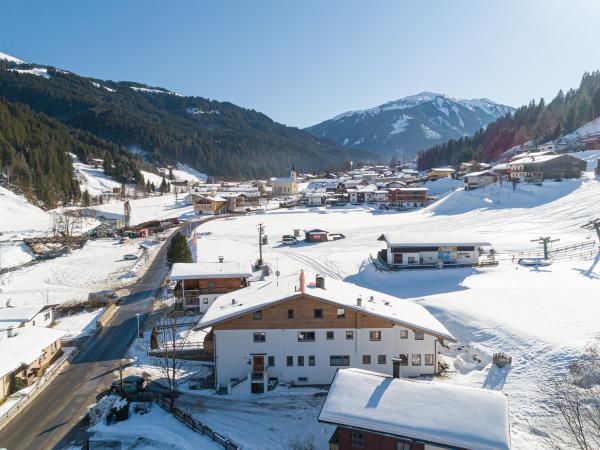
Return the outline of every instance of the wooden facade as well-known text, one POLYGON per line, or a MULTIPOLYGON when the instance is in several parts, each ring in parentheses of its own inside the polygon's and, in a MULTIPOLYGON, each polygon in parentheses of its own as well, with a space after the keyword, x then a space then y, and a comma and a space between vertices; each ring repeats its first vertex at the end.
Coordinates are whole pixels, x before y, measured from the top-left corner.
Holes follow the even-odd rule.
POLYGON ((425 444, 409 440, 404 440, 381 434, 342 427, 341 426, 336 429, 329 442, 329 450, 354 450, 358 449, 379 450, 425 450, 425 444))
POLYGON ((325 329, 346 328, 350 329, 363 328, 393 328, 394 322, 371 315, 365 314, 349 308, 342 308, 341 306, 318 299, 306 294, 298 293, 298 295, 277 303, 272 304, 264 309, 255 310, 212 326, 214 330, 282 329, 292 328, 325 329), (321 318, 315 318, 315 310, 320 310, 321 318), (255 318, 255 312, 260 311, 260 319, 255 318), (343 309, 343 317, 338 316, 339 311, 343 309))

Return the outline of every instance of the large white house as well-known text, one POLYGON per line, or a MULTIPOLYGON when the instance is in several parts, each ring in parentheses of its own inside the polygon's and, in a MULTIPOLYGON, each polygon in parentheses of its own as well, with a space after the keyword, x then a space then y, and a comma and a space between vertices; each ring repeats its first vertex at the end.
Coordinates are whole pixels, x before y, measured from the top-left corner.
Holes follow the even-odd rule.
POLYGON ((311 274, 304 280, 304 272, 297 273, 271 280, 252 283, 249 287, 219 296, 197 324, 198 329, 210 329, 205 342, 205 348, 214 348, 215 376, 217 387, 226 387, 242 382, 251 392, 265 392, 270 381, 280 381, 298 384, 324 385, 331 383, 336 370, 341 367, 355 367, 393 374, 393 359, 397 359, 402 376, 415 376, 438 373, 438 350, 444 341, 454 341, 453 336, 434 316, 418 304, 344 282, 311 274))

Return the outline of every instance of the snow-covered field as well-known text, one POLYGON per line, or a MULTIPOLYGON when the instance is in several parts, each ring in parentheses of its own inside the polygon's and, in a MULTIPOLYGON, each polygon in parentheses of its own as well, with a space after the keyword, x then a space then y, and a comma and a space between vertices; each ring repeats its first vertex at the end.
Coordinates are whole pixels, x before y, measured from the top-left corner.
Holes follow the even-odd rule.
MULTIPOLYGON (((548 412, 543 387, 547 379, 565 368, 570 359, 600 333, 600 305, 595 294, 600 286, 600 257, 590 252, 575 252, 547 267, 537 269, 522 267, 510 261, 511 251, 540 250, 530 241, 543 235, 561 239, 555 246, 593 241, 596 233, 581 229, 581 225, 592 218, 600 217, 600 182, 588 173, 584 179, 545 183, 541 186, 521 184, 515 190, 507 183, 469 192, 458 190, 423 210, 404 213, 359 207, 297 209, 214 221, 203 226, 198 234, 198 251, 204 261, 218 258, 254 260, 258 257, 257 241, 257 224, 265 224, 270 243, 264 250, 266 261, 284 273, 301 268, 309 269, 421 304, 438 317, 459 340, 459 345, 446 353, 452 369, 441 381, 502 390, 510 396, 512 444, 517 449, 544 448, 538 432, 553 433, 544 427, 548 412), (369 254, 374 255, 384 246, 376 239, 384 232, 416 232, 434 235, 438 232, 463 231, 481 234, 492 243, 502 261, 498 267, 415 271, 388 273, 376 272, 368 262, 369 254), (346 239, 318 244, 302 243, 293 247, 280 246, 280 235, 314 227, 345 234, 346 239), (513 367, 507 370, 494 369, 490 363, 492 352, 504 351, 513 357, 513 367), (472 355, 477 355, 483 362, 474 364, 472 355)), ((239 404, 241 419, 233 422, 241 435, 268 433, 272 423, 258 415, 253 420, 250 407, 239 404)), ((296 426, 297 415, 286 410, 289 420, 277 425, 278 429, 296 426)), ((246 448, 279 448, 275 442, 261 442, 246 448)), ((263 410, 277 405, 270 403, 263 410)))
MULTIPOLYGON (((69 255, 60 257, 17 270, 3 275, 0 287, 0 304, 4 305, 9 299, 13 306, 18 306, 60 303, 87 300, 89 292, 96 291, 122 285, 126 281, 131 281, 132 277, 122 278, 136 268, 140 268, 141 262, 124 260, 123 255, 131 253, 141 256, 142 252, 138 247, 138 242, 132 241, 120 245, 116 239, 106 239, 87 242, 85 246, 69 255)), ((154 251, 159 246, 155 246, 149 251, 154 251)))
POLYGON ((161 450, 166 449, 194 450, 198 449, 213 450, 223 449, 211 440, 191 430, 157 405, 152 405, 150 411, 144 414, 135 413, 132 406, 130 410, 130 416, 126 421, 107 426, 105 421, 101 421, 89 430, 94 433, 93 440, 97 442, 104 440, 108 441, 117 440, 121 442, 122 448, 137 448, 161 450))
MULTIPOLYGON (((186 204, 184 200, 185 194, 179 194, 177 198, 175 194, 161 195, 134 200, 130 200, 131 212, 131 224, 134 225, 153 220, 158 220, 172 218, 188 219, 194 216, 193 207, 186 204)), ((105 204, 92 207, 107 219, 124 220, 124 204, 121 200, 117 202, 105 204)))

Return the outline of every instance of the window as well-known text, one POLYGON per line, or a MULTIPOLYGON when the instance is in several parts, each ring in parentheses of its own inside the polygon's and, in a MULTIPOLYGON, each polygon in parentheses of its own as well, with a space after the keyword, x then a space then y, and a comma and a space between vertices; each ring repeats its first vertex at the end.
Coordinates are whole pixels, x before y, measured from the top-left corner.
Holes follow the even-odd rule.
POLYGON ((415 331, 415 340, 422 340, 424 339, 424 335, 423 332, 419 331, 415 331))
POLYGON ((298 377, 297 380, 299 382, 307 382, 308 380, 308 378, 306 377, 298 377))
POLYGON ((297 356, 297 366, 304 366, 304 356, 297 356))
POLYGON ((412 357, 412 365, 415 366, 420 366, 421 364, 421 354, 413 354, 412 357))
POLYGON ((408 337, 408 330, 400 330, 400 338, 403 339, 407 339, 408 337))
POLYGON ((256 320, 262 320, 262 311, 260 310, 255 312, 254 311, 253 319, 256 320))
POLYGON ((287 356, 286 359, 286 365, 289 367, 293 366, 293 356, 287 356))
POLYGON ((313 331, 301 331, 303 332, 298 332, 298 342, 314 342, 315 340, 315 332, 313 331))
POLYGON ((353 331, 346 331, 346 340, 351 340, 353 339, 354 335, 353 331))
POLYGON ((396 444, 395 450, 411 450, 411 444, 410 442, 402 441, 397 441, 396 444))
POLYGON ((208 304, 208 298, 203 298, 203 304, 208 304))
POLYGON ((399 354, 399 361, 400 359, 399 365, 402 366, 408 366, 408 354, 399 354))
POLYGON ((362 359, 362 363, 365 365, 367 365, 371 364, 371 356, 369 355, 363 355, 362 359))
POLYGON ((364 434, 360 432, 354 432, 353 430, 351 437, 351 445, 354 447, 363 448, 365 443, 365 441, 364 434))
POLYGON ((343 318, 345 318, 345 309, 341 308, 337 309, 337 317, 338 319, 343 318))
POLYGON ((434 365, 434 354, 425 354, 425 365, 428 366, 434 365))
POLYGON ((386 355, 378 355, 378 364, 386 364, 386 355))
POLYGON ((308 358, 308 365, 311 366, 315 366, 315 357, 314 355, 310 355, 308 358))
POLYGON ((288 309, 287 314, 288 319, 293 319, 294 317, 294 310, 292 309, 288 309))
POLYGON ((45 313, 44 318, 44 320, 46 320, 50 319, 50 313, 45 313))
POLYGON ((330 366, 349 366, 350 364, 350 356, 348 355, 333 355, 331 356, 330 357, 330 366))
POLYGON ((370 341, 381 341, 381 331, 370 331, 369 334, 370 341))
POLYGON ((274 367, 275 365, 275 357, 273 356, 268 356, 268 367, 274 367))
POLYGON ((334 331, 327 331, 326 334, 326 339, 329 340, 334 340, 334 331))
POLYGON ((254 332, 253 334, 253 338, 254 342, 265 342, 266 340, 266 332, 254 332))
POLYGON ((322 319, 323 317, 323 313, 322 309, 314 309, 314 318, 317 319, 322 319))

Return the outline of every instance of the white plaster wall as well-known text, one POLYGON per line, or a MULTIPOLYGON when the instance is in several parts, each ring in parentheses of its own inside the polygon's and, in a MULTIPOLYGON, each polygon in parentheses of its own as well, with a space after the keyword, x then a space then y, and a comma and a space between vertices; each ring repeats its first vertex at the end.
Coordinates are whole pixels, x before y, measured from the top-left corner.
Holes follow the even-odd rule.
POLYGON ((330 355, 350 355, 350 366, 392 375, 393 370, 392 359, 400 354, 408 354, 410 365, 401 367, 401 376, 415 376, 434 373, 437 366, 436 337, 424 334, 424 340, 415 340, 413 331, 408 330, 408 339, 400 339, 400 327, 383 329, 318 329, 215 330, 216 350, 216 368, 217 384, 225 386, 231 378, 241 378, 251 370, 251 354, 265 354, 265 364, 268 356, 275 356, 275 366, 267 369, 269 377, 277 377, 281 381, 300 383, 297 377, 307 377, 306 384, 329 384, 338 367, 330 366, 330 355), (298 331, 315 331, 315 342, 298 342, 298 331), (266 342, 262 343, 253 342, 254 331, 266 331, 266 342), (381 330, 381 341, 369 341, 370 330, 381 330), (413 353, 421 354, 422 364, 418 366, 411 366, 413 353), (425 353, 434 354, 434 365, 425 366, 425 353), (287 356, 293 356, 294 365, 289 368, 286 364, 287 356), (326 331, 334 331, 334 340, 326 340, 326 331), (363 364, 363 355, 371 355, 371 364, 363 364), (378 355, 386 355, 386 364, 378 364, 378 355), (304 356, 304 366, 297 366, 297 356, 304 356), (315 355, 315 366, 308 366, 308 360, 311 355, 315 355), (346 331, 354 331, 354 339, 346 340, 346 331))

